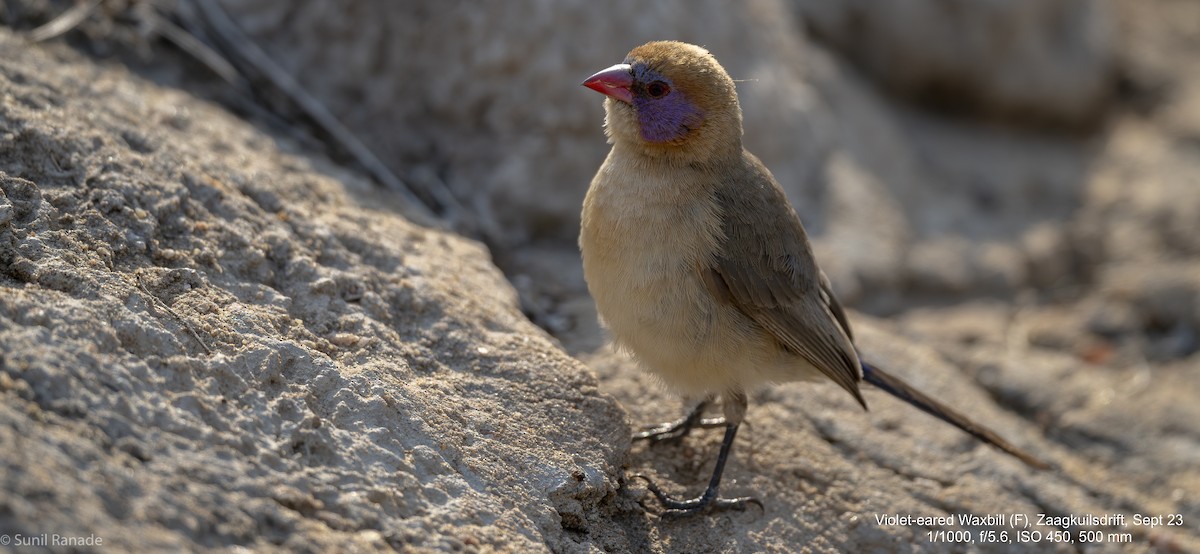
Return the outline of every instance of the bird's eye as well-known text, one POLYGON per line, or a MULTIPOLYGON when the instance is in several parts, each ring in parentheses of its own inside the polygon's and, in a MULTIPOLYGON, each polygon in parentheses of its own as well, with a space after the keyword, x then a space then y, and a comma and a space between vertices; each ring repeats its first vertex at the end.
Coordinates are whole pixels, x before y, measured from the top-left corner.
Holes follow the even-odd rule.
POLYGON ((648 95, 653 98, 660 98, 666 96, 670 91, 670 86, 662 81, 654 81, 647 86, 646 90, 648 95))

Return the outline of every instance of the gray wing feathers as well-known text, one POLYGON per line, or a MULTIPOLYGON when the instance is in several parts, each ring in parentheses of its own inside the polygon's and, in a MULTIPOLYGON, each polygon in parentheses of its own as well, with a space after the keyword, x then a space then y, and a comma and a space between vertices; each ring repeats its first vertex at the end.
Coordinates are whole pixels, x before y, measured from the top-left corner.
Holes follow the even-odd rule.
POLYGON ((726 237, 722 255, 715 260, 707 279, 719 279, 724 298, 769 332, 788 350, 800 356, 849 392, 865 406, 857 387, 863 375, 850 336, 844 313, 829 289, 828 281, 816 265, 803 227, 781 191, 763 167, 751 167, 751 178, 720 189, 716 197, 724 212, 723 229, 726 237))

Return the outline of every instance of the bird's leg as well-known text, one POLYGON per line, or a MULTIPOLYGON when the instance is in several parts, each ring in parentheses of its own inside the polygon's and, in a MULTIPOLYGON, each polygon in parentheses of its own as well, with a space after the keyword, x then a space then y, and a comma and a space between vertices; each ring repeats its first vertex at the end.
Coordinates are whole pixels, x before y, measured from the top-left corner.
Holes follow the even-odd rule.
POLYGON ((726 392, 723 399, 725 414, 725 432, 714 470, 706 490, 698 497, 685 500, 677 500, 662 492, 655 482, 643 475, 633 475, 647 482, 647 487, 667 510, 666 514, 677 515, 692 515, 712 510, 736 509, 741 510, 750 504, 756 504, 762 509, 762 503, 753 497, 723 498, 719 496, 719 485, 739 427, 746 409, 747 401, 744 391, 726 392))
POLYGON ((703 418, 704 411, 715 398, 710 395, 700 402, 684 417, 675 421, 663 423, 634 434, 631 440, 649 440, 654 443, 670 440, 677 440, 689 434, 692 429, 697 427, 710 428, 724 426, 726 422, 725 417, 709 418, 703 418))

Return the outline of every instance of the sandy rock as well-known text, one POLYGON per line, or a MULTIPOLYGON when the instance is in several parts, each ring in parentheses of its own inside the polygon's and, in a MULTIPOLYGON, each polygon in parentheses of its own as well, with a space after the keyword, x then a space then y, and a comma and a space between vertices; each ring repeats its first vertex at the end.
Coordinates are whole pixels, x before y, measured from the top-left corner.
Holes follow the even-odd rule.
POLYGON ((241 546, 316 551, 400 548, 435 550, 491 548, 526 551, 622 548, 624 537, 590 527, 612 509, 629 435, 621 408, 597 391, 596 380, 518 312, 515 294, 478 244, 397 217, 403 210, 357 177, 304 158, 213 106, 82 60, 60 48, 47 50, 0 31, 0 335, 1 534, 96 535, 118 550, 177 550, 241 546))
POLYGON ((1200 350, 1200 264, 1189 261, 1155 265, 1152 269, 1138 264, 1126 264, 1109 268, 1102 276, 1099 288, 1101 296, 1093 322, 1095 328, 1111 336, 1140 337, 1147 341, 1146 354, 1152 360, 1170 360, 1184 358, 1200 350))

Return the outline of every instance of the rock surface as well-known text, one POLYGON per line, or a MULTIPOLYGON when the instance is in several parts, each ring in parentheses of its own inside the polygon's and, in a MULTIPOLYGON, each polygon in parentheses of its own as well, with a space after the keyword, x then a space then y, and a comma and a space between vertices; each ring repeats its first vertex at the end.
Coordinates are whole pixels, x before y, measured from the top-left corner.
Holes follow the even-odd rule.
POLYGON ((629 440, 623 411, 598 389, 596 379, 520 313, 514 292, 478 244, 404 219, 395 205, 358 177, 301 157, 218 108, 56 49, 34 46, 0 28, 0 345, 0 443, 3 491, 0 501, 0 534, 96 535, 115 550, 184 550, 235 546, 320 551, 408 548, 433 551, 490 548, 524 551, 627 545, 612 527, 582 536, 579 530, 610 516, 629 440))
MULTIPOLYGON (((1085 551, 1200 551, 1200 433, 1200 345, 1200 156, 1200 74, 1181 71, 1200 49, 1188 2, 1130 0, 1119 5, 1137 48, 1112 45, 1149 98, 1116 112, 1096 137, 1065 137, 935 117, 891 101, 800 32, 792 7, 781 2, 656 4, 524 3, 493 12, 463 4, 351 2, 337 4, 228 0, 241 22, 401 170, 444 178, 488 228, 509 285, 480 245, 442 230, 349 171, 191 96, 55 45, 33 45, 0 27, 0 522, 0 534, 97 536, 118 550, 192 549, 625 552, 956 551, 1075 550, 1059 543, 978 543, 994 526, 889 525, 876 516, 1178 514, 1186 525, 1098 527, 1109 541, 1085 551), (680 495, 702 490, 720 440, 703 430, 675 445, 629 445, 629 428, 678 417, 684 406, 603 342, 571 242, 583 187, 603 155, 598 99, 576 83, 641 41, 668 36, 707 44, 742 82, 748 143, 782 179, 816 237, 819 254, 844 299, 892 319, 851 314, 864 354, 1054 462, 1058 471, 1036 472, 871 389, 866 414, 834 386, 786 385, 756 392, 724 485, 726 493, 758 495, 766 508, 687 520, 659 517, 643 486, 624 474, 641 471, 680 495), (972 532, 974 545, 950 543, 937 530, 972 532), (526 321, 522 308, 558 340, 526 321)), ((175 87, 188 66, 160 52, 143 73, 175 87)))

